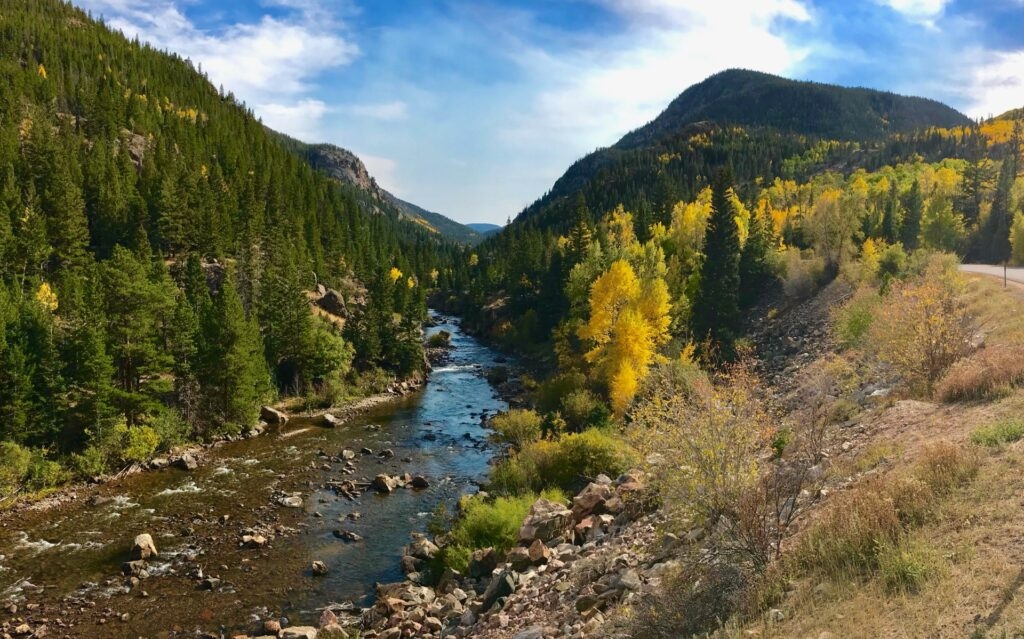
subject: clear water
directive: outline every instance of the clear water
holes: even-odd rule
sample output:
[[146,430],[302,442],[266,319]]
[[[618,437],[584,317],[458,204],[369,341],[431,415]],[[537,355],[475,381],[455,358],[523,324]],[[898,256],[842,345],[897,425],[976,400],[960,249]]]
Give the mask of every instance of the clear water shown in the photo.
[[[130,622],[98,626],[85,614],[72,636],[146,636],[179,628],[248,628],[247,620],[281,614],[293,621],[315,622],[320,608],[332,602],[370,603],[376,583],[400,580],[399,558],[411,531],[423,531],[437,505],[473,491],[485,476],[492,455],[482,417],[507,407],[482,375],[499,356],[446,320],[427,332],[450,331],[454,348],[449,362],[437,368],[422,391],[358,417],[337,429],[321,428],[316,420],[295,418],[285,427],[254,439],[229,444],[208,452],[207,462],[194,472],[171,469],[132,476],[98,489],[99,504],[78,502],[43,513],[23,513],[0,529],[0,603],[29,601],[58,606],[64,597],[96,601],[96,607],[130,612]],[[378,473],[404,473],[428,477],[430,488],[420,491],[400,489],[388,496],[366,491],[355,503],[325,487],[330,480],[371,479]],[[156,575],[131,593],[125,593],[119,571],[136,533],[151,532],[161,553],[152,566]],[[323,471],[318,450],[335,456],[344,448],[393,449],[394,458],[359,457],[355,475],[343,475],[341,463]],[[272,540],[271,548],[260,551],[237,548],[242,529],[257,524],[279,524],[299,532]],[[189,573],[198,567],[224,580],[216,592],[201,591]],[[282,492],[302,494],[303,509],[280,508],[273,498]],[[315,579],[307,569],[313,560],[325,561],[330,573]],[[347,544],[332,533],[341,528],[361,535],[364,540]],[[193,536],[181,536],[185,527],[195,528]]]

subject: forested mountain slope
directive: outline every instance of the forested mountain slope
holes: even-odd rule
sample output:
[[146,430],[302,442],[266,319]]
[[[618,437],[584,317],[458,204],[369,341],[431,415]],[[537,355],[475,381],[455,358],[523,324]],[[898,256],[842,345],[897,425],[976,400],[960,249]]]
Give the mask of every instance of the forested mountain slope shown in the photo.
[[[253,424],[260,404],[280,392],[304,394],[328,402],[357,380],[353,372],[382,368],[400,376],[419,369],[423,362],[418,326],[424,311],[424,289],[437,275],[438,256],[448,249],[437,235],[386,211],[374,215],[360,206],[361,191],[323,176],[290,151],[229,93],[218,90],[187,61],[129,40],[60,0],[0,1],[0,317],[0,452],[18,457],[25,446],[33,448],[30,474],[36,487],[51,483],[62,472],[54,460],[70,460],[81,473],[93,474],[187,438],[237,431]],[[345,336],[311,315],[304,292],[318,284],[340,289],[349,302]]]

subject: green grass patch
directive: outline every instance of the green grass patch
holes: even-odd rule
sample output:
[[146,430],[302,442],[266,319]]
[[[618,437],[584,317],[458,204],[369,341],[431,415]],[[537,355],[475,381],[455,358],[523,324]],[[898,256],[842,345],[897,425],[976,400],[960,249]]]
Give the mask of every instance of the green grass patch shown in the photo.
[[977,429],[971,433],[971,440],[974,444],[991,448],[997,448],[1017,441],[1024,437],[1024,420],[1007,419]]

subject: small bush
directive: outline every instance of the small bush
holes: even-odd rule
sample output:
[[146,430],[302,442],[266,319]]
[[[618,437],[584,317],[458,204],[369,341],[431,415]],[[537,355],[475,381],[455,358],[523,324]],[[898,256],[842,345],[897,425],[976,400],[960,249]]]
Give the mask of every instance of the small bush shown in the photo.
[[803,537],[795,555],[797,563],[805,569],[833,578],[868,573],[878,567],[880,549],[889,544],[897,543],[902,532],[902,524],[897,510],[892,501],[881,491],[871,490],[864,487],[838,496],[830,507],[825,510]]
[[942,495],[967,484],[976,476],[980,464],[980,460],[974,451],[965,449],[949,442],[942,442],[926,447],[922,453],[915,470],[915,475],[923,481],[937,494]]
[[519,450],[528,444],[537,440],[541,434],[543,420],[537,413],[531,410],[517,409],[512,409],[495,417],[490,420],[490,427],[495,431],[493,437],[497,441],[508,444]]
[[[485,501],[477,497],[466,497],[461,503],[461,514],[454,524],[443,552],[445,564],[456,570],[465,571],[471,552],[476,549],[492,547],[501,555],[511,549],[518,541],[518,532],[531,507],[538,497],[534,494],[527,494],[516,497],[500,497],[490,502]],[[566,502],[564,494],[558,490],[543,491],[540,497],[562,503]]]
[[750,585],[745,575],[735,567],[727,564],[716,564],[708,566],[701,566],[696,574],[679,571],[671,574],[663,581],[663,585],[653,597],[643,598],[638,603],[629,636],[639,639],[676,639],[682,637],[705,636],[718,630],[728,619],[741,610],[746,602]]
[[912,387],[930,396],[934,385],[953,364],[970,352],[974,327],[961,292],[962,280],[954,268],[950,270],[948,260],[936,258],[929,263],[924,274],[917,280],[910,282],[897,282],[878,309],[869,331],[870,345],[877,359],[893,366]]
[[0,445],[0,500],[11,496],[28,474],[32,456],[30,451],[16,443],[4,440]]
[[606,425],[610,419],[611,413],[607,405],[593,393],[585,389],[581,389],[568,394],[562,400],[562,410],[560,411],[568,429],[574,432],[579,432],[591,427],[600,427]]
[[444,348],[451,345],[451,333],[445,330],[441,330],[427,338],[426,346],[430,348]]
[[563,398],[578,390],[582,390],[586,386],[586,376],[576,371],[571,371],[553,376],[538,385],[533,397],[538,412],[549,413],[562,410]]
[[898,544],[888,544],[882,547],[878,557],[880,578],[888,591],[894,593],[917,593],[925,582],[939,571],[940,562],[935,552],[923,543],[906,540]]
[[789,428],[781,428],[776,433],[771,442],[771,448],[773,452],[773,458],[777,459],[781,458],[786,449],[793,437],[793,431]]
[[954,363],[936,385],[935,393],[940,400],[946,402],[953,402],[995,399],[1009,393],[1011,389],[1024,382],[1024,347],[991,347],[980,350],[969,357]]
[[30,489],[40,491],[56,487],[65,483],[71,479],[71,473],[58,462],[47,459],[44,451],[33,451],[31,462],[26,483]]
[[1013,419],[1009,419],[976,429],[971,435],[972,443],[994,448],[1018,441],[1024,436],[1024,421]]
[[874,317],[874,313],[880,302],[879,295],[869,288],[860,288],[850,300],[833,314],[833,325],[836,338],[842,348],[858,348],[864,346],[868,337]]
[[785,275],[783,281],[784,292],[789,297],[795,299],[804,299],[813,293],[824,276],[825,268],[824,260],[819,257],[804,258],[799,249],[791,248],[786,251],[783,260]]
[[508,495],[518,495],[529,492],[537,492],[551,486],[574,491],[599,474],[618,475],[629,469],[634,459],[633,451],[621,440],[599,430],[592,429],[582,433],[566,435],[555,441],[535,441],[523,447],[516,455],[497,464],[491,471],[489,489],[497,494]]
[[152,457],[160,443],[160,435],[153,429],[147,425],[129,427],[121,456],[124,460],[130,462],[143,462]]

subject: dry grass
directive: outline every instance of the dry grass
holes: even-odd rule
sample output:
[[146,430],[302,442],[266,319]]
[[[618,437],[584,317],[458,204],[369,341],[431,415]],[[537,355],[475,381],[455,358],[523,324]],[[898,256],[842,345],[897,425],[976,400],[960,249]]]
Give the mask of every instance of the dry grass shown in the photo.
[[996,346],[979,350],[971,356],[953,364],[937,384],[935,389],[936,397],[945,402],[956,402],[997,399],[1010,393],[1013,388],[1024,383],[1024,346]]

